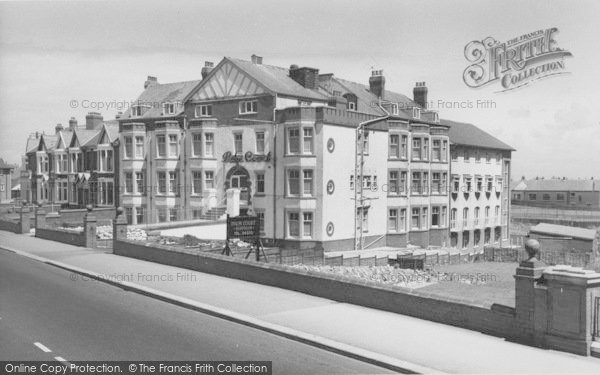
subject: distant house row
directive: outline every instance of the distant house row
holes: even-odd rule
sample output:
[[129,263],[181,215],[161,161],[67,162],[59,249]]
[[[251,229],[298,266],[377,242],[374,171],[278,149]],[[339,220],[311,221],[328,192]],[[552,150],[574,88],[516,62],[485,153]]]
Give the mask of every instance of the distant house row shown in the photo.
[[593,179],[578,179],[554,178],[550,179],[538,178],[529,180],[522,179],[512,183],[512,202],[516,204],[542,207],[559,208],[600,209],[600,182]]
[[[161,84],[155,77],[147,77],[144,89],[132,106],[115,120],[104,121],[98,113],[87,114],[85,128],[72,119],[67,129],[57,125],[54,134],[29,137],[26,158],[31,177],[25,185],[27,199],[59,203],[67,207],[121,205],[131,225],[217,217],[225,211],[228,189],[239,189],[242,214],[251,211],[260,217],[262,238],[282,247],[322,247],[325,251],[353,248],[358,237],[364,246],[453,246],[468,250],[508,240],[510,163],[512,148],[474,125],[440,119],[437,112],[427,109],[428,90],[424,82],[416,82],[412,98],[387,90],[383,70],[372,70],[367,85],[320,73],[318,69],[294,65],[284,68],[264,64],[261,57],[253,55],[250,61],[225,57],[219,64],[205,63],[200,80]],[[364,133],[356,130],[365,123]]]

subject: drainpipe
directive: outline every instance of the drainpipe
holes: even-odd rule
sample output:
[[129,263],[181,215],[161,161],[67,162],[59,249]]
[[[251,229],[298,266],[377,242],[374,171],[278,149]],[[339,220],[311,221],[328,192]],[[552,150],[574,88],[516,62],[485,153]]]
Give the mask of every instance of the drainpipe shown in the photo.
[[[355,224],[354,229],[354,250],[363,250],[363,230],[362,225],[364,212],[363,207],[364,200],[363,195],[363,181],[364,153],[361,146],[360,155],[358,155],[359,151],[359,138],[362,142],[362,135],[364,135],[364,128],[370,125],[378,122],[387,120],[390,116],[389,112],[382,107],[381,103],[381,99],[379,99],[378,106],[385,114],[384,116],[362,122],[358,124],[355,134],[355,160],[354,183],[355,187],[354,192],[354,219]],[[360,206],[360,214],[357,213]],[[357,230],[359,231],[357,236]]]
[[273,119],[273,138],[272,136],[273,144],[272,148],[273,150],[273,213],[272,217],[273,223],[273,242],[275,245],[276,239],[276,225],[277,221],[276,218],[277,212],[276,208],[277,200],[277,190],[276,192],[277,184],[277,150],[276,146],[277,134],[278,126],[276,121],[277,99],[277,95],[276,93],[274,98]]
[[[188,171],[187,164],[188,160],[187,149],[187,135],[188,131],[187,120],[187,116],[184,111],[183,120],[183,130],[182,135],[183,153],[180,153],[180,159],[182,156],[183,166],[181,173],[183,176],[183,220],[189,220],[191,215],[191,209],[189,213],[185,211],[187,210],[189,204],[188,201]],[[180,189],[180,194],[181,192],[181,186]]]

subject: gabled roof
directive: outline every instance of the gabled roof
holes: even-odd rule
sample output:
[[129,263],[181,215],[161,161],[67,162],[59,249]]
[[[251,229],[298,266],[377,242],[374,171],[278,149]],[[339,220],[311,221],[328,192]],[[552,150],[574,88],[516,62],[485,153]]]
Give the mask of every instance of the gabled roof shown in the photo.
[[26,147],[26,154],[37,151],[38,148],[40,143],[40,138],[38,137],[34,137],[30,136],[29,138],[28,136]]
[[50,151],[53,150],[56,146],[58,142],[59,137],[55,134],[53,135],[43,134],[41,135],[40,144],[40,148],[42,145],[44,146],[46,151]]
[[183,104],[184,100],[189,94],[200,82],[198,79],[193,81],[187,81],[163,84],[155,83],[148,86],[135,101],[134,105],[138,104],[152,106],[140,117],[131,117],[131,107],[121,116],[121,119],[134,118],[157,118],[162,117],[163,110],[162,105],[166,103],[178,103],[175,114],[166,115],[163,117],[169,117],[176,116],[182,113],[184,109]]
[[[289,76],[289,69],[265,64],[256,64],[249,61],[234,58],[226,57],[219,65],[225,61],[229,61],[242,70],[251,76],[271,92],[285,96],[298,97],[310,99],[326,101],[327,97],[318,90],[314,90],[306,88],[297,82]],[[218,65],[215,70],[219,67]]]
[[67,148],[70,146],[71,140],[73,136],[73,131],[70,129],[66,129],[58,132],[58,139],[56,147],[58,147],[62,144],[63,148]]
[[119,126],[118,121],[110,120],[112,121],[105,122],[104,127],[106,128],[106,132],[108,135],[109,139],[111,143],[118,139],[119,133]]
[[530,233],[550,235],[565,237],[569,237],[593,241],[597,230],[575,227],[567,226],[551,224],[547,223],[540,223],[530,228]]
[[531,180],[522,180],[512,189],[516,191],[600,191],[600,181],[585,179],[533,179]]
[[472,124],[441,119],[440,124],[450,126],[449,133],[450,142],[454,144],[468,146],[510,151],[515,151],[515,149]]
[[74,148],[76,143],[78,143],[80,147],[85,145],[92,139],[99,134],[99,130],[90,130],[82,128],[76,128],[74,131],[74,136],[73,134],[71,145],[72,143]]

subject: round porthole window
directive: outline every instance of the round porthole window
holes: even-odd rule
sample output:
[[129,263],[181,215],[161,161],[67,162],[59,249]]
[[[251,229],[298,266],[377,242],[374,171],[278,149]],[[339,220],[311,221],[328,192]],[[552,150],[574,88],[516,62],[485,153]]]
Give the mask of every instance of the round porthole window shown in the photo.
[[332,236],[334,232],[334,224],[331,222],[329,222],[326,227],[326,231],[328,236]]
[[334,138],[329,138],[327,142],[327,148],[330,153],[332,153],[334,151],[335,147],[335,143],[333,139]]
[[333,181],[334,180],[329,180],[327,184],[327,192],[330,196],[335,190],[335,185]]

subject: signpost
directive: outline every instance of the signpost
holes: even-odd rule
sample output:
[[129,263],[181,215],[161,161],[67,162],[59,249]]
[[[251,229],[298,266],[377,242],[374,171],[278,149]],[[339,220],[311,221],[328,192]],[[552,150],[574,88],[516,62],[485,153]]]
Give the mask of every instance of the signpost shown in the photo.
[[233,256],[229,244],[232,239],[237,239],[251,244],[250,249],[246,255],[245,259],[247,259],[253,251],[255,251],[256,257],[256,261],[260,261],[260,253],[262,253],[266,261],[267,260],[262,243],[259,236],[260,230],[260,219],[256,216],[243,216],[231,217],[227,214],[227,228],[226,245],[221,254]]

